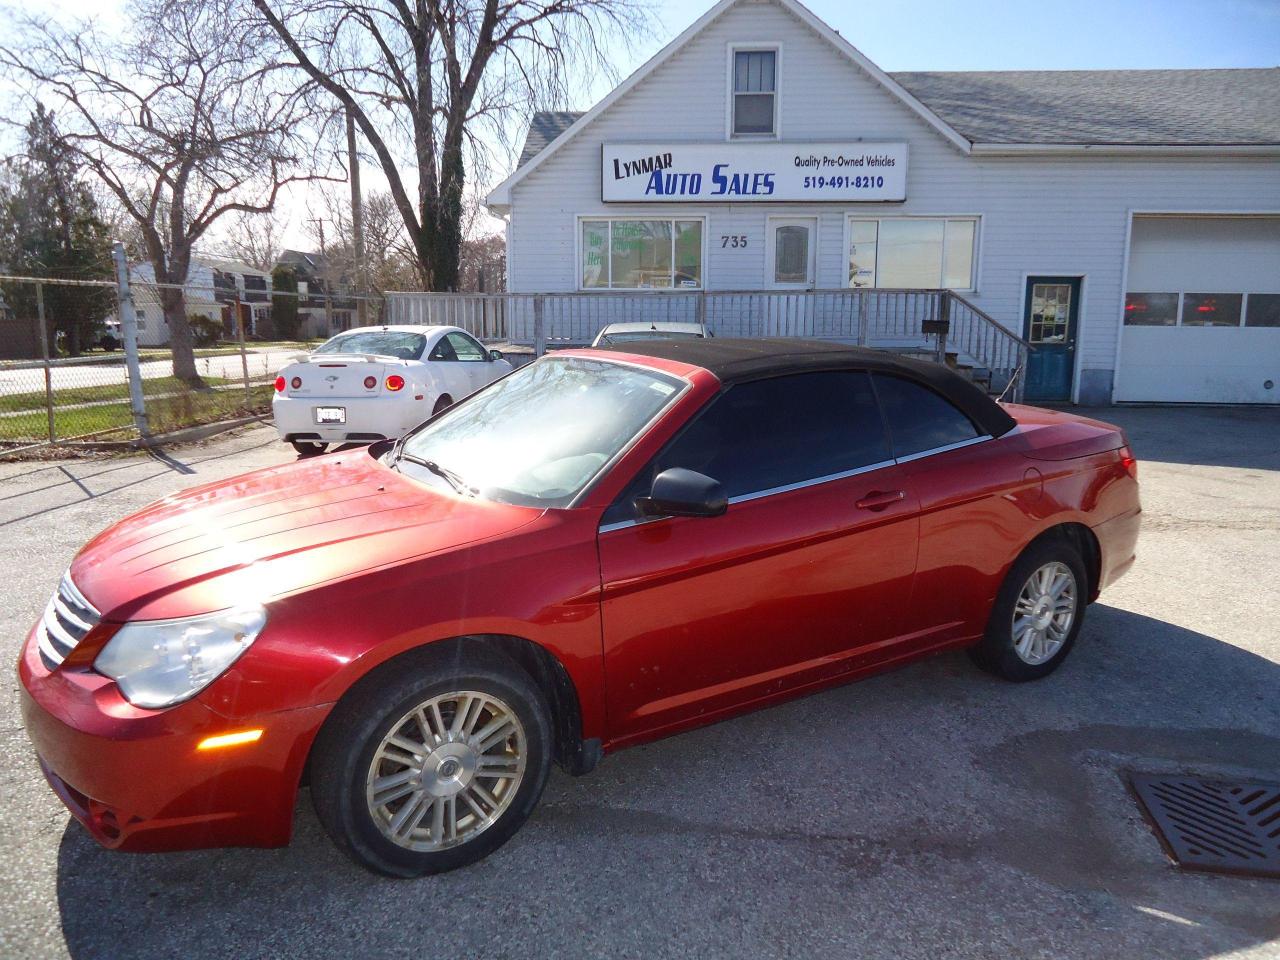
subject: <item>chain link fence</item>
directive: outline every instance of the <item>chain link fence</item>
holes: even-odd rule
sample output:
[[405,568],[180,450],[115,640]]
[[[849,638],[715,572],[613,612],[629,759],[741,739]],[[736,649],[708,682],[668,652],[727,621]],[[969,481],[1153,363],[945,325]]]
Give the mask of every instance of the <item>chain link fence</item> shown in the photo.
[[[128,279],[118,270],[118,281],[81,281],[0,275],[0,457],[37,456],[50,449],[95,448],[106,442],[137,441],[212,422],[268,415],[277,370],[331,335],[358,324],[382,322],[384,299],[333,293],[287,293],[243,289],[227,283],[168,285]],[[176,317],[185,318],[184,330],[176,330]]]

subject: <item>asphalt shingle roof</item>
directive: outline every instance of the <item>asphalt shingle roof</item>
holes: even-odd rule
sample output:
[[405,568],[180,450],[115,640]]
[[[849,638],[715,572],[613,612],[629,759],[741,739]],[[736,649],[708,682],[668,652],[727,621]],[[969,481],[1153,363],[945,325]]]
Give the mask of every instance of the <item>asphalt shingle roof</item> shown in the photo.
[[[1254,69],[1051,71],[903,72],[889,75],[971,142],[998,143],[1154,145],[1280,145],[1280,68]],[[534,115],[516,168],[520,168],[583,115],[577,111],[541,111]]]
[[891,73],[893,78],[970,141],[990,143],[1173,145],[1280,144],[1280,68],[1258,69],[1050,71],[913,72]]
[[517,165],[517,169],[521,167],[546,146],[564,132],[581,116],[583,112],[563,111],[538,111],[533,117]]

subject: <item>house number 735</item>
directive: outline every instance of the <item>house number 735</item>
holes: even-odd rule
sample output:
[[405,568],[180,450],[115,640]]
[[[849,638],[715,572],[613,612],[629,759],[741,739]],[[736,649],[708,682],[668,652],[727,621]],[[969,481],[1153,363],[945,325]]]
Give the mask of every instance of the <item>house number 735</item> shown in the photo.
[[748,239],[746,235],[721,235],[722,248],[746,248],[748,244]]

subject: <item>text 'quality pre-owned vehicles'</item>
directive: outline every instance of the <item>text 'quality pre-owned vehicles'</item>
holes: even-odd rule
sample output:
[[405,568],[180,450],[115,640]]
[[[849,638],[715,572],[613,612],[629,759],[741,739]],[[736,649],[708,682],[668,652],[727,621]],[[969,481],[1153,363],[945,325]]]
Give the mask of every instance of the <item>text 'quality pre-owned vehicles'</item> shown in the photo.
[[1011,680],[1034,680],[1056,669],[1074,644],[1088,603],[1133,563],[1140,512],[1135,460],[1118,428],[1064,413],[997,403],[946,368],[853,348],[801,341],[689,340],[557,353],[525,367],[433,418],[401,441],[307,460],[176,493],[103,532],[79,553],[24,648],[19,667],[26,725],[52,787],[101,844],[133,851],[287,843],[304,770],[319,820],[345,853],[374,870],[407,877],[472,863],[506,841],[532,811],[554,762],[579,775],[605,753],[865,675],[936,651],[967,646],[981,666]]
[[303,453],[322,453],[330,443],[367,443],[400,437],[424,420],[512,371],[512,367],[499,350],[489,350],[459,327],[402,325],[358,328],[335,335],[308,356],[282,369],[276,379],[271,412],[281,438]]

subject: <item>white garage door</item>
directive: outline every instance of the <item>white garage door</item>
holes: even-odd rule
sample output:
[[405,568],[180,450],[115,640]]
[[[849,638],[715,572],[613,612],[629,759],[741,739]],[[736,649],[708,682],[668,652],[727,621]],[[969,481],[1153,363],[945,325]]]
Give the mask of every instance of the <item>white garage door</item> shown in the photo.
[[1120,362],[1115,391],[1116,400],[1219,403],[1280,403],[1280,217],[1206,217],[1138,216],[1133,222]]

